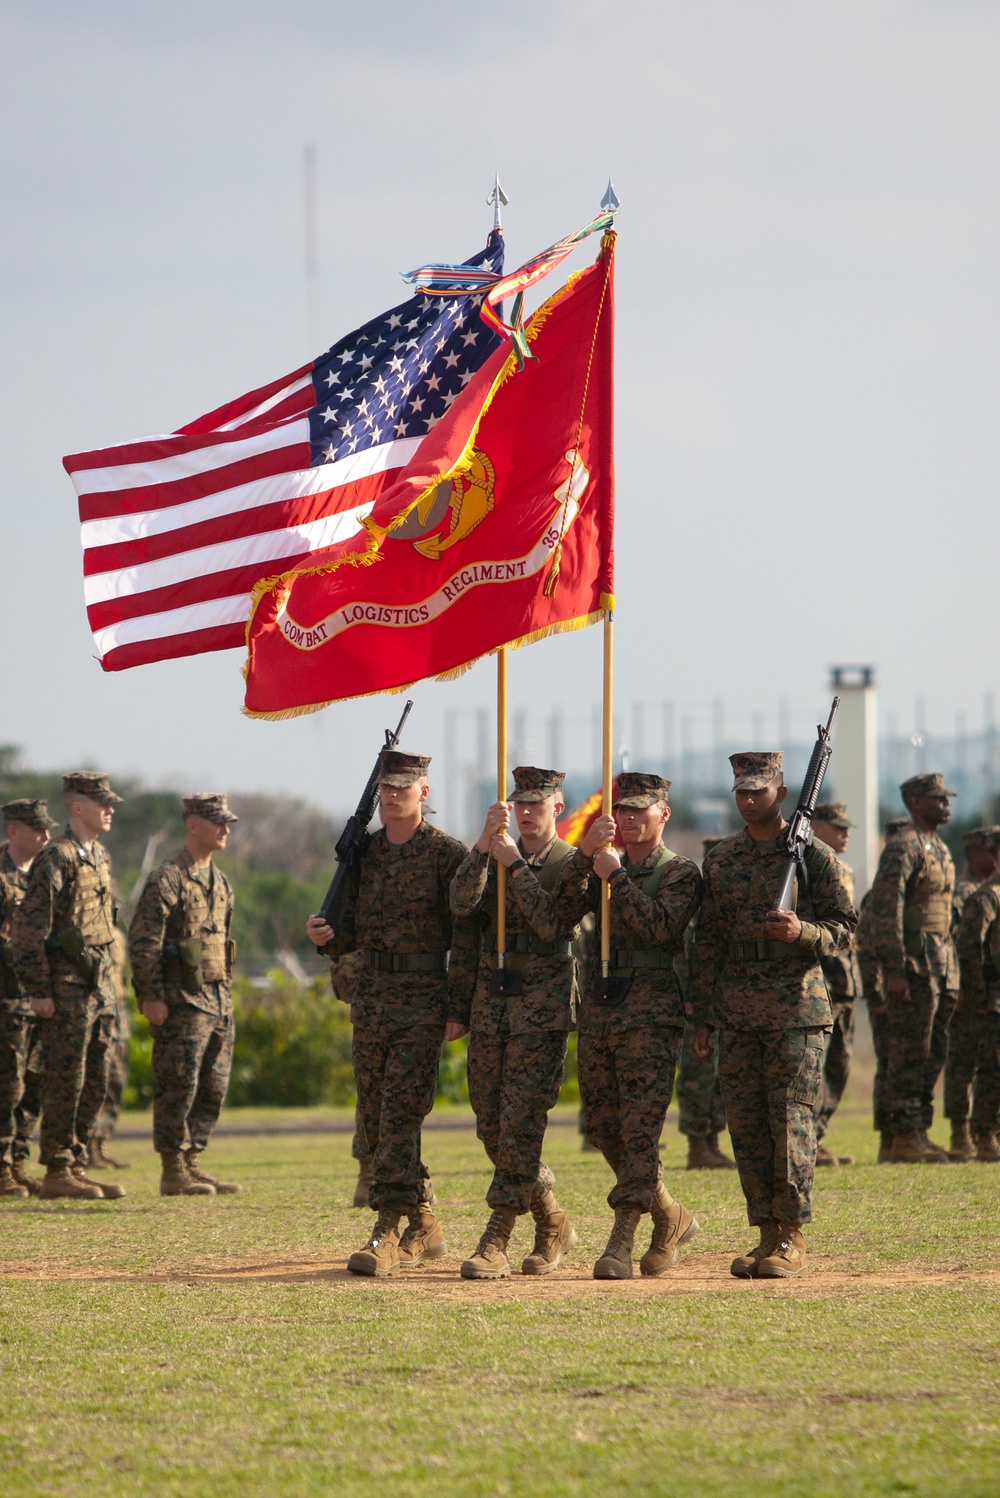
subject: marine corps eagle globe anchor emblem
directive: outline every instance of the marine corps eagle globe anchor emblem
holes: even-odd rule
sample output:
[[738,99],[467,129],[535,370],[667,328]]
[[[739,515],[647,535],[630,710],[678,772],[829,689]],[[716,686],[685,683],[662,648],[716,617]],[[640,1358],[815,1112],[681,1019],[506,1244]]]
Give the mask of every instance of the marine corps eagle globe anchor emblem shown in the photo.
[[445,552],[472,533],[494,506],[495,471],[489,457],[474,447],[470,469],[436,485],[418,504],[402,525],[392,531],[392,539],[410,539],[415,549],[428,559],[437,560]]

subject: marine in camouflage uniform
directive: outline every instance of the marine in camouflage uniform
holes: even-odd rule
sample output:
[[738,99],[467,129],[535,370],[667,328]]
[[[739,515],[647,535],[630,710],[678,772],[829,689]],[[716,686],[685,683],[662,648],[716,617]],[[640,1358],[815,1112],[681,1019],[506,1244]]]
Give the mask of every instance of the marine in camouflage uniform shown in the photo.
[[44,1197],[120,1198],[125,1192],[117,1185],[103,1186],[86,1178],[83,1165],[105,1094],[114,1000],[111,978],[115,912],[112,904],[110,860],[97,835],[111,825],[114,805],[120,801],[104,775],[82,772],[63,777],[63,794],[70,820],[62,834],[43,848],[32,865],[28,886],[14,919],[12,939],[16,975],[40,1020],[43,1071],[40,1158],[47,1168],[40,1194]]
[[114,954],[112,968],[112,984],[115,995],[114,1017],[109,1054],[107,1083],[104,1102],[90,1144],[87,1169],[128,1169],[131,1165],[108,1154],[105,1146],[113,1137],[128,1081],[130,1055],[131,1027],[128,1008],[124,969],[127,950],[124,934],[117,926],[114,933]]
[[[889,1033],[885,991],[878,959],[871,943],[870,922],[871,890],[862,897],[854,946],[857,959],[862,994],[867,1004],[876,1064],[872,1090],[873,1126],[880,1137],[878,1164],[890,1162],[893,1136],[888,1096]],[[912,825],[909,816],[887,820],[884,831],[886,841]]]
[[[685,1027],[676,1083],[680,1133],[688,1138],[687,1169],[734,1169],[736,1164],[718,1148],[718,1136],[726,1127],[725,1112],[718,1075],[718,1051],[714,1036],[711,1055],[705,1061],[696,1055],[693,1044],[695,1032],[691,999],[692,976],[698,917],[697,911],[687,927],[682,952],[675,958],[674,967],[680,981],[687,1023]],[[722,840],[721,836],[703,837],[703,853],[707,852]]]
[[[833,1154],[822,1143],[832,1116],[841,1101],[848,1081],[853,1053],[855,1002],[861,992],[861,980],[856,953],[853,946],[849,951],[821,958],[821,964],[830,994],[833,1023],[824,1054],[821,1099],[816,1115],[817,1166],[836,1166],[855,1164],[855,1156]],[[814,834],[838,855],[846,848],[850,829],[855,825],[849,821],[845,802],[830,802],[816,805],[813,818]],[[852,868],[838,856],[841,872],[853,907],[854,901],[854,878]]]
[[17,799],[0,807],[8,840],[0,849],[0,1196],[24,1197],[38,1189],[39,1183],[26,1176],[16,1150],[18,1129],[26,1120],[22,1109],[29,1059],[37,1044],[38,1020],[16,977],[11,940],[15,912],[25,893],[32,861],[49,840],[49,830],[57,825],[48,817],[45,800]]
[[[981,1087],[989,1096],[994,1055],[989,1032],[988,1010],[963,995],[964,982],[949,1026],[944,1078],[944,1114],[950,1120],[952,1134],[949,1155],[954,1161],[970,1160],[980,1146],[978,1137],[982,1132],[982,1112],[977,1106],[971,1106],[974,1087],[977,1099]],[[968,868],[967,874],[957,879],[953,899],[953,933],[956,938],[965,904],[983,881],[993,876],[997,838],[1000,828],[980,826],[965,833],[963,838]],[[975,1130],[969,1127],[972,1115],[978,1120]]]
[[927,1134],[933,1119],[933,1091],[945,1061],[948,1026],[957,996],[958,968],[951,933],[954,868],[949,851],[935,829],[950,818],[950,792],[940,774],[914,775],[900,789],[914,824],[894,837],[883,850],[871,892],[870,936],[872,948],[880,964],[886,991],[890,1052],[888,1089],[893,1140],[892,1163],[948,1163],[948,1153],[931,1143]]
[[[367,1246],[347,1260],[351,1273],[383,1275],[439,1257],[446,1251],[443,1232],[433,1213],[420,1204],[420,1146],[422,1122],[433,1105],[446,1020],[462,1018],[475,980],[471,929],[460,933],[449,907],[449,885],[466,853],[464,845],[435,828],[421,816],[427,795],[428,757],[384,749],[379,760],[383,826],[371,836],[356,869],[351,873],[338,929],[326,939],[323,923],[313,916],[307,929],[321,950],[333,960],[360,949],[364,958],[352,1006],[355,1083],[365,1136],[373,1153],[370,1204],[379,1214]],[[400,1238],[399,1221],[405,1213],[410,1225]]]
[[[565,773],[523,765],[514,769],[514,804],[522,834],[516,843],[507,835],[509,808],[505,802],[490,807],[482,836],[465,857],[451,884],[452,915],[473,923],[481,939],[477,985],[465,1023],[469,1025],[468,1084],[479,1137],[495,1170],[486,1197],[493,1214],[473,1256],[461,1265],[463,1278],[501,1278],[511,1273],[507,1250],[517,1216],[530,1210],[536,1225],[534,1248],[522,1263],[522,1274],[550,1273],[577,1241],[571,1222],[554,1197],[554,1175],[540,1160],[549,1111],[557,1100],[564,1075],[568,1032],[574,1020],[576,988],[572,945],[578,933],[574,924],[559,920],[554,892],[560,870],[574,850],[555,834],[555,819],[565,806],[561,795]],[[504,974],[498,971],[497,860],[506,864]]]
[[235,948],[230,936],[234,895],[226,877],[212,862],[212,851],[225,848],[230,827],[238,820],[220,793],[185,796],[182,806],[187,834],[184,848],[149,874],[130,924],[128,946],[136,998],[152,1029],[155,1090],[153,1106],[153,1139],[162,1162],[161,1195],[210,1195],[239,1193],[240,1186],[206,1174],[199,1163],[220,1113],[229,1084],[235,1038],[231,983]]
[[980,830],[980,849],[990,848],[992,872],[966,899],[956,937],[961,979],[957,1013],[974,1015],[979,1019],[980,1035],[977,1052],[978,1066],[972,1121],[976,1159],[985,1163],[1000,1163],[1000,974],[1000,827]]
[[[698,1049],[708,1046],[708,1029],[719,1029],[720,1075],[728,1122],[750,1224],[760,1228],[760,1244],[732,1262],[731,1272],[738,1277],[784,1277],[801,1273],[807,1260],[801,1226],[811,1220],[815,1149],[815,1112],[822,1080],[822,1058],[833,1015],[820,959],[847,950],[857,921],[838,861],[823,843],[814,841],[805,854],[808,888],[796,887],[794,912],[772,911],[785,866],[782,760],[780,751],[731,755],[738,809],[749,826],[723,841],[706,856],[703,867],[704,891],[697,934],[694,997]],[[750,828],[775,831],[771,838],[753,838]]]
[[701,877],[695,863],[671,853],[661,840],[669,814],[669,781],[652,774],[624,771],[618,778],[617,823],[627,853],[624,864],[611,846],[616,827],[610,818],[598,818],[564,866],[556,888],[558,918],[574,925],[588,911],[599,912],[604,881],[610,889],[611,951],[607,988],[599,964],[594,986],[582,995],[578,1024],[578,1070],[587,1137],[597,1144],[616,1177],[608,1199],[616,1218],[605,1252],[594,1266],[594,1278],[631,1278],[633,1239],[643,1212],[653,1215],[653,1238],[639,1265],[643,1275],[658,1275],[675,1263],[679,1247],[697,1231],[697,1221],[664,1189],[658,1146],[673,1088],[685,1022],[684,1004],[674,962],[701,895]]

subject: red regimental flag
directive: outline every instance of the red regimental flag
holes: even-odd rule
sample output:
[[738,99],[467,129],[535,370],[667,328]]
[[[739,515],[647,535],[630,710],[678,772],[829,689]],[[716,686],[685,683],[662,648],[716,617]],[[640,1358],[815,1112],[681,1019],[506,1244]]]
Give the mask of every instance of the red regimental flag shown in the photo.
[[364,522],[365,535],[311,557],[313,563],[258,585],[248,630],[246,710],[250,716],[281,717],[311,711],[334,701],[403,687],[422,678],[457,673],[487,652],[594,622],[613,604],[613,235],[607,235],[599,259],[541,307],[529,323],[528,336],[536,360],[518,372],[508,344],[488,359]]

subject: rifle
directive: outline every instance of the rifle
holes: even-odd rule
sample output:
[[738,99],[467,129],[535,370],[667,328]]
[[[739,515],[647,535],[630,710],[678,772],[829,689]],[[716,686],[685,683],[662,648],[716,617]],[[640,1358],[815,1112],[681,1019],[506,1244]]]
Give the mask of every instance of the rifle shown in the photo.
[[796,877],[800,875],[804,889],[808,882],[804,860],[807,849],[812,845],[814,838],[812,819],[832,752],[831,735],[832,724],[840,704],[840,697],[835,695],[826,726],[817,725],[817,737],[807,769],[798,803],[784,835],[787,857],[773,910],[791,910]]
[[[367,829],[374,815],[378,798],[378,786],[381,769],[381,750],[356,809],[346,824],[336,845],[337,867],[318,913],[331,928],[337,929],[346,893],[347,880],[350,872],[358,866],[370,839]],[[385,730],[385,743],[382,750],[395,748],[414,702],[408,700],[395,731]]]

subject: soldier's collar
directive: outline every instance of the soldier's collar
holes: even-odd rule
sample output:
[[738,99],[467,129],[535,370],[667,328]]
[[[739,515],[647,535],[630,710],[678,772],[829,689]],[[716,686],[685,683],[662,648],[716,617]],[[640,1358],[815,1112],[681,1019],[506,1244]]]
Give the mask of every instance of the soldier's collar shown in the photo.
[[530,866],[536,867],[546,860],[554,845],[557,840],[558,834],[554,833],[552,837],[543,848],[534,853],[528,853],[524,850],[521,838],[517,838],[517,846],[519,851],[526,860]]

